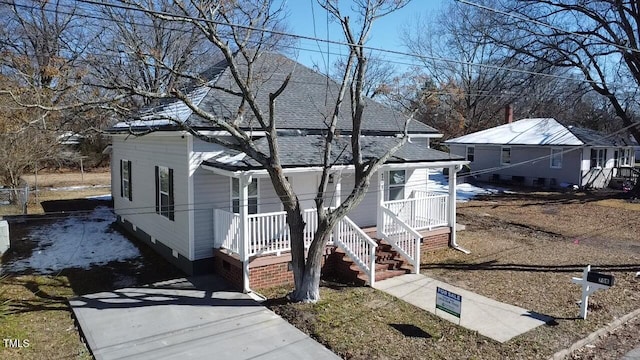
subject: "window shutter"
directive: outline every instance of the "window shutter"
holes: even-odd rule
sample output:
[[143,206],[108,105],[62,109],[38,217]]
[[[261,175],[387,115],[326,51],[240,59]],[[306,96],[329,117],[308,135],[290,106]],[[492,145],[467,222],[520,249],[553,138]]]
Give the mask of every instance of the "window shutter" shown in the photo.
[[169,199],[169,218],[170,220],[174,220],[175,216],[174,215],[174,188],[173,173],[173,169],[169,169]]
[[123,197],[124,197],[123,179],[123,160],[120,160],[120,196]]
[[155,165],[155,203],[156,213],[160,213],[160,207],[159,196],[160,192],[159,173],[159,167]]
[[132,200],[132,162],[130,161],[128,161],[128,185],[129,183],[128,190],[128,198],[131,202]]

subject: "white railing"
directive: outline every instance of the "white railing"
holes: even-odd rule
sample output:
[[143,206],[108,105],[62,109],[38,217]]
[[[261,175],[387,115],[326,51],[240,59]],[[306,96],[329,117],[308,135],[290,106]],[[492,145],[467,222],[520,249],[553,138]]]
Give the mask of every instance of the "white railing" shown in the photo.
[[252,214],[248,216],[249,224],[249,242],[249,255],[278,253],[291,250],[291,245],[289,231],[286,220],[286,212],[277,212],[256,214]]
[[[254,214],[248,215],[248,232],[249,242],[248,256],[256,255],[277,254],[291,250],[291,245],[289,229],[286,219],[286,211],[268,213]],[[368,236],[349,218],[344,217],[333,229],[329,243],[341,247],[345,252],[362,270],[368,276],[370,285],[373,286],[375,279],[375,254],[377,243]],[[214,223],[215,233],[214,246],[225,248],[239,254],[240,250],[240,216],[220,209],[214,209]],[[309,247],[317,229],[317,218],[316,209],[308,209],[303,211],[303,219],[306,224],[304,231],[305,248]]]
[[406,199],[387,201],[383,202],[383,206],[390,210],[400,219],[416,230],[424,229],[431,229],[436,227],[448,225],[448,195],[444,194],[430,193],[422,191],[414,191],[412,198]]
[[345,216],[342,220],[337,223],[333,230],[332,236],[334,244],[342,248],[345,252],[360,268],[368,277],[369,281],[369,285],[373,287],[375,283],[375,255],[377,243],[373,240],[359,227],[351,220]]
[[391,210],[383,206],[381,207],[383,224],[382,225],[382,235],[387,242],[413,265],[415,273],[419,273],[420,267],[421,235],[414,229],[399,217]]
[[240,215],[218,209],[214,209],[214,248],[225,248],[234,252],[235,253],[240,253],[240,220]]

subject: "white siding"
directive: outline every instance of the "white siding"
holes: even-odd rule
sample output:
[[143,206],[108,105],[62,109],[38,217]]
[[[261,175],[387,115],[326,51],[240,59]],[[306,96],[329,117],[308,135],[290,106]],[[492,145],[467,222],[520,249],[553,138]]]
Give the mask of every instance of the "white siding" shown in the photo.
[[222,151],[223,147],[194,138],[193,141],[193,150],[190,159],[190,174],[193,186],[193,205],[192,212],[193,216],[194,260],[204,259],[212,257],[212,252],[214,244],[213,208],[219,208],[227,211],[231,210],[230,193],[230,178],[226,176],[215,174],[213,172],[200,168],[201,163],[208,158],[213,156]]
[[[371,183],[366,195],[358,207],[354,208],[347,216],[359,226],[362,227],[375,226],[377,221],[378,187],[377,175],[375,173],[371,179]],[[353,188],[355,183],[354,174],[352,173],[344,173],[342,179],[342,187],[341,196],[343,200],[349,195]]]
[[427,191],[427,169],[423,168],[417,169],[407,170],[407,180],[405,190],[405,198],[409,198],[414,190],[418,190]]
[[212,257],[212,251],[214,243],[213,212],[213,208],[218,208],[228,211],[230,210],[230,178],[222,175],[215,174],[209,171],[201,169],[197,169],[193,176],[194,194],[195,201],[194,204],[194,256],[196,260]]
[[274,212],[278,212],[283,210],[280,199],[276,193],[274,188],[270,176],[265,178],[260,178],[258,183],[259,199],[259,212],[264,213]]
[[[190,251],[189,244],[189,214],[187,210],[189,205],[188,186],[188,164],[187,160],[188,146],[187,140],[178,135],[172,136],[163,133],[138,137],[122,135],[113,135],[112,170],[112,190],[114,202],[114,211],[119,215],[156,239],[185,257],[189,258]],[[174,170],[174,189],[175,217],[174,221],[155,213],[155,166],[165,166]],[[120,196],[120,171],[119,166],[121,158],[132,161],[131,173],[132,201]]]

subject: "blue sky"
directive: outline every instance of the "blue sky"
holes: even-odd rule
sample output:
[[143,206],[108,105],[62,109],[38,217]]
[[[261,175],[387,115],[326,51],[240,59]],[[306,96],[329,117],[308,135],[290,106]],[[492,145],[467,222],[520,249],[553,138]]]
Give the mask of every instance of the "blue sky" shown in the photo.
[[[371,47],[404,51],[400,40],[400,36],[403,26],[414,24],[418,15],[427,18],[435,17],[440,8],[447,5],[453,0],[414,0],[405,7],[385,17],[379,19],[375,22],[367,45]],[[284,0],[290,15],[287,20],[291,32],[302,35],[321,38],[327,38],[327,13],[317,5],[317,0]],[[327,49],[329,53],[329,65],[338,57],[334,54],[345,53],[338,45],[330,45],[328,50],[326,43],[316,42],[308,40],[300,40],[298,44],[298,61],[310,67],[316,64],[320,65],[320,70],[324,71],[323,67],[327,60]],[[329,39],[339,41],[345,41],[342,31],[338,24],[332,20],[329,24]],[[350,1],[343,1],[343,8],[348,9]],[[388,54],[383,57],[393,56]],[[396,57],[396,60],[405,61],[400,59]]]

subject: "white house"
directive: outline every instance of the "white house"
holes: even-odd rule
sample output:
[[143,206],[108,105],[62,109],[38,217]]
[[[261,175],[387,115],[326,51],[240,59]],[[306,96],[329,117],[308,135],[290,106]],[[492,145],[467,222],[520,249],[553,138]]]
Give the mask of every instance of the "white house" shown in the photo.
[[623,136],[607,135],[593,130],[571,126],[566,126],[552,118],[530,118],[508,123],[488,129],[445,141],[452,153],[463,157],[470,162],[471,171],[479,180],[501,182],[505,181],[528,186],[555,187],[574,185],[583,188],[604,188],[619,173],[621,168],[632,168],[634,163],[634,149]]
[[[115,213],[123,227],[189,274],[214,271],[247,290],[251,287],[263,287],[290,281],[293,276],[288,268],[290,243],[284,212],[265,169],[246,155],[221,145],[203,141],[180,129],[175,123],[188,122],[190,126],[222,141],[232,139],[223,132],[196,116],[180,101],[171,101],[150,110],[139,120],[117,124],[109,130],[112,140],[112,189]],[[325,260],[326,272],[338,272],[344,253],[360,270],[359,276],[369,282],[405,270],[406,266],[373,263],[380,239],[386,240],[417,271],[421,251],[455,243],[455,181],[450,181],[449,194],[440,195],[427,192],[427,170],[447,168],[452,178],[465,162],[463,158],[429,148],[429,139],[441,136],[435,129],[414,121],[409,128],[411,141],[403,146],[374,177],[365,199],[336,227]],[[265,93],[280,86],[284,74],[292,73],[292,80],[278,99],[276,113],[278,117],[279,143],[282,165],[304,208],[309,242],[314,231],[315,205],[313,200],[321,171],[326,97],[334,94],[337,85],[324,76],[280,55],[268,53],[262,55],[257,66],[266,75],[261,87]],[[377,157],[397,142],[406,116],[369,99],[366,104],[365,119],[361,133],[364,157]],[[221,117],[229,116],[230,109],[237,109],[240,98],[217,88],[233,84],[226,63],[220,62],[208,73],[211,80],[207,85],[192,89],[188,95],[202,109]],[[338,124],[341,136],[335,148],[329,197],[337,205],[354,187],[353,168],[350,164],[349,138],[351,129],[348,103]],[[250,117],[241,127],[251,132],[260,150],[268,154],[262,131],[256,131]],[[144,132],[144,136],[131,135]]]

